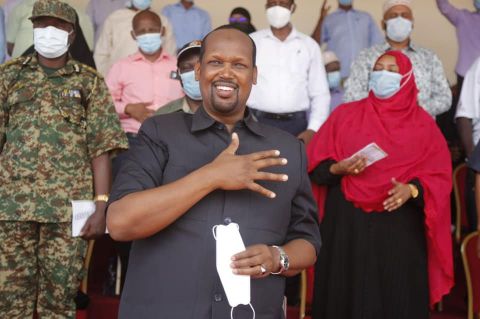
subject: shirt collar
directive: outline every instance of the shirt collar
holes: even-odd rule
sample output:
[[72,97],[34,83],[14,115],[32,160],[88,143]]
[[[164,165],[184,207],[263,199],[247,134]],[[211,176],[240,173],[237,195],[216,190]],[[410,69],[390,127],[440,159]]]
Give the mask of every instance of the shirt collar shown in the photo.
[[[138,51],[130,56],[132,62],[133,61],[143,61],[151,63],[150,61],[146,59],[142,53],[138,50],[136,50]],[[167,60],[171,58],[171,56],[162,49],[162,53],[161,54],[154,63],[158,62],[165,59]]]
[[[193,114],[193,117],[191,127],[191,131],[192,133],[200,131],[205,130],[215,125],[222,126],[223,124],[216,121],[206,112],[203,105]],[[253,133],[259,136],[264,136],[261,125],[257,121],[247,107],[245,110],[245,114],[243,119],[235,124],[236,127],[246,127]]]
[[185,8],[181,2],[177,2],[177,3],[173,5],[177,7],[178,7],[186,11],[190,10],[195,8],[195,4],[194,4],[188,9]]
[[352,8],[348,10],[343,9],[339,7],[338,10],[340,12],[345,14],[351,12],[351,13],[355,13],[358,11],[356,10],[353,8]]
[[[51,75],[68,75],[76,72],[80,72],[81,68],[79,63],[75,60],[74,60],[70,54],[69,52],[67,62],[63,67],[59,69]],[[36,69],[41,66],[40,65],[38,61],[37,53],[33,53],[25,58],[25,59],[22,63],[23,65],[28,66],[32,69]]]
[[[300,38],[300,34],[296,29],[296,28],[292,26],[292,29],[290,33],[287,37],[284,42],[291,40],[291,39]],[[273,33],[273,32],[270,26],[266,31],[265,37],[269,37],[280,41]]]
[[[411,40],[407,49],[407,51],[417,51],[417,48],[415,44],[414,44]],[[390,45],[386,40],[382,46],[383,51],[385,52],[392,49]]]

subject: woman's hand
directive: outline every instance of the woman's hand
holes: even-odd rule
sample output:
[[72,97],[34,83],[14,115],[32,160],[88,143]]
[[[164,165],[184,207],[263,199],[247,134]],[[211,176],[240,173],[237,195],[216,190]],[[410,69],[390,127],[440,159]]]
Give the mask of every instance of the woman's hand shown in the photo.
[[404,184],[399,182],[394,178],[392,178],[392,183],[394,186],[388,193],[389,197],[384,201],[383,205],[385,210],[391,212],[401,207],[405,203],[412,197],[410,188],[408,184]]
[[350,159],[345,159],[330,166],[330,173],[337,175],[357,175],[361,173],[366,167],[366,158],[358,156]]

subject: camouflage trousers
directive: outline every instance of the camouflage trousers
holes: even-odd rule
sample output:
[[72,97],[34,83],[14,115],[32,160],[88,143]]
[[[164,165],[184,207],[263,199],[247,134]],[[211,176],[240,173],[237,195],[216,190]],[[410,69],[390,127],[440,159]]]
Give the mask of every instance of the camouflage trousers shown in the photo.
[[21,319],[27,318],[31,319],[35,309],[40,319],[49,318],[75,318],[75,305],[74,301],[82,275],[83,263],[87,242],[79,238],[71,238],[71,223],[48,223],[5,221],[0,221],[0,318]]

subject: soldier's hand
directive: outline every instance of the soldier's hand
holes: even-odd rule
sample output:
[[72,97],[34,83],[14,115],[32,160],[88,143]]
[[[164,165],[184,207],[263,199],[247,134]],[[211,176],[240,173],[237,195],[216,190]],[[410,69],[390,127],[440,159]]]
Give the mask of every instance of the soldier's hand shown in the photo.
[[106,220],[105,216],[106,202],[96,202],[96,209],[95,213],[90,216],[87,220],[85,224],[80,233],[81,237],[86,240],[89,240],[97,238],[105,234],[106,226]]
[[152,105],[152,102],[146,102],[144,103],[137,103],[127,104],[125,108],[125,114],[126,114],[135,119],[141,123],[142,123],[148,118],[154,115],[154,111],[148,108],[148,106]]
[[288,176],[284,174],[277,174],[260,171],[262,169],[274,166],[281,166],[287,164],[287,159],[279,157],[280,152],[276,150],[271,150],[253,153],[246,155],[235,155],[240,143],[237,133],[233,133],[231,143],[223,152],[219,154],[215,160],[208,165],[212,172],[212,177],[215,184],[218,188],[226,190],[233,190],[248,189],[259,193],[270,198],[274,198],[276,194],[254,182],[259,180],[284,182],[288,180]]

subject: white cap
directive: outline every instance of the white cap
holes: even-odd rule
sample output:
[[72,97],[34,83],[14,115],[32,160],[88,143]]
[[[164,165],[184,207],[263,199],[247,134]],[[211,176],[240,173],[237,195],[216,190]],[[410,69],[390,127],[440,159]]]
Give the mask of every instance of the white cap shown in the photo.
[[340,62],[338,58],[334,52],[332,51],[326,51],[324,52],[323,53],[323,59],[324,65],[328,65],[329,63],[336,62]]
[[383,6],[383,15],[390,9],[395,6],[400,5],[406,6],[406,7],[410,8],[411,11],[412,9],[412,1],[410,0],[386,0]]

